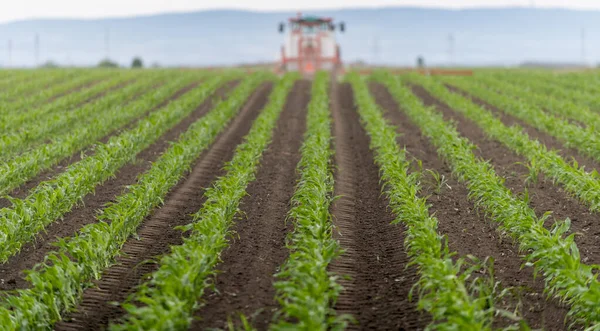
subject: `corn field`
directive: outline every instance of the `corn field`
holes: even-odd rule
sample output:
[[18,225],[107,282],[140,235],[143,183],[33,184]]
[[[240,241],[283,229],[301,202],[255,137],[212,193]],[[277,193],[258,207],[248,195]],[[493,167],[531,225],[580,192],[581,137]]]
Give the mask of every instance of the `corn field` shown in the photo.
[[600,133],[600,74],[593,71],[577,73],[480,69],[471,76],[433,76],[381,69],[364,76],[354,71],[338,77],[321,71],[309,80],[291,72],[278,76],[266,71],[210,70],[41,69],[0,71],[0,330],[498,330],[600,330]]

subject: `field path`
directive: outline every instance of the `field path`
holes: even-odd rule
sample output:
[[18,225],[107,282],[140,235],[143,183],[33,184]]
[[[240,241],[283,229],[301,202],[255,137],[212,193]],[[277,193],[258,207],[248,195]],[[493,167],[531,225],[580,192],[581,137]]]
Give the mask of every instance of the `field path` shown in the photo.
[[426,317],[416,311],[415,302],[408,299],[410,289],[417,280],[414,268],[406,268],[409,259],[404,250],[404,243],[403,225],[390,225],[394,217],[387,207],[387,201],[381,193],[379,182],[379,172],[369,148],[369,140],[359,121],[359,117],[354,105],[352,89],[349,84],[341,84],[333,87],[331,99],[334,123],[334,140],[336,152],[335,194],[340,197],[334,204],[332,208],[336,230],[335,234],[345,252],[339,259],[333,262],[332,271],[352,278],[340,282],[345,289],[341,294],[335,308],[340,313],[351,313],[356,319],[359,325],[350,325],[353,329],[404,330],[423,329],[427,323]]

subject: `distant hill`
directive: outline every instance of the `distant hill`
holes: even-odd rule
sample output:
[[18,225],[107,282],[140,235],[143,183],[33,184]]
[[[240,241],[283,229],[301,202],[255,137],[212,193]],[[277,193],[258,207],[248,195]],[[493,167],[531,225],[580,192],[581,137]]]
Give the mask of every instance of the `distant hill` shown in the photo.
[[[513,65],[528,61],[537,61],[545,63],[581,63],[581,29],[585,28],[587,43],[585,47],[586,58],[591,65],[600,61],[600,11],[579,11],[559,9],[527,9],[523,8],[450,10],[415,8],[381,8],[306,12],[312,14],[327,15],[346,22],[347,32],[339,37],[343,58],[347,61],[361,60],[392,65],[413,65],[418,55],[424,55],[427,64],[444,65],[450,61],[448,37],[451,32],[455,40],[454,63],[461,65]],[[31,66],[34,62],[34,37],[37,32],[40,37],[40,62],[51,60],[59,64],[94,65],[105,56],[105,30],[109,29],[111,58],[126,66],[134,56],[141,56],[147,65],[154,62],[166,65],[204,66],[274,61],[278,57],[282,36],[277,33],[277,23],[295,15],[291,12],[266,13],[243,11],[219,10],[113,19],[85,20],[60,19],[19,21],[0,25],[0,66],[8,62],[7,41],[12,40],[12,65]]]

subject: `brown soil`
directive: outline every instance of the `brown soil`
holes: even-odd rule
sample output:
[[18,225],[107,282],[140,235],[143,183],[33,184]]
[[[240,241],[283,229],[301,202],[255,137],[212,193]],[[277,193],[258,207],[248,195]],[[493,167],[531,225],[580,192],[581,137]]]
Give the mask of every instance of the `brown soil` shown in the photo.
[[[436,150],[430,142],[400,109],[386,89],[381,86],[375,86],[374,90],[378,100],[387,112],[386,117],[396,126],[403,135],[400,139],[410,154],[423,161],[423,168],[435,170],[447,180],[447,184],[439,193],[434,191],[432,184],[421,194],[429,195],[430,212],[435,214],[439,221],[439,233],[448,236],[449,248],[462,256],[470,254],[482,259],[494,257],[495,280],[500,282],[503,287],[511,287],[515,289],[515,298],[506,298],[508,302],[499,302],[500,307],[506,305],[510,308],[520,300],[523,307],[520,311],[531,327],[538,327],[550,330],[562,330],[564,326],[564,318],[566,311],[555,302],[545,300],[543,295],[544,285],[540,279],[534,280],[532,268],[521,269],[523,262],[519,256],[518,247],[509,240],[503,240],[496,230],[497,224],[485,219],[468,199],[467,187],[453,178],[449,167],[436,156]],[[494,163],[497,172],[501,175],[511,176],[514,180],[509,179],[506,184],[519,182],[519,175],[514,173],[522,169],[514,163],[521,161],[519,157],[504,148],[498,143],[486,139],[482,132],[472,123],[442,105],[435,103],[421,88],[415,88],[414,92],[425,101],[425,105],[435,105],[442,111],[447,120],[455,121],[461,133],[476,143],[481,148],[475,152],[486,159],[499,160],[499,164]]]
[[[94,149],[97,144],[106,144],[110,138],[134,127],[140,120],[144,118],[150,113],[163,107],[171,101],[175,100],[188,91],[195,87],[198,84],[191,84],[177,92],[167,100],[164,101],[147,111],[142,115],[122,127],[117,129],[98,140],[89,144],[91,145],[81,151],[77,151],[67,158],[64,159],[50,169],[42,172],[19,187],[13,190],[9,195],[12,197],[22,199],[29,195],[30,191],[44,181],[50,180],[62,172],[71,165],[79,161],[83,158],[94,154]],[[228,85],[217,90],[214,95],[222,96],[235,85]],[[0,198],[0,208],[7,207],[11,205],[8,199]]]
[[369,146],[369,139],[359,122],[359,117],[354,106],[352,89],[347,83],[333,88],[332,103],[336,156],[335,191],[341,198],[337,200],[332,209],[337,230],[336,236],[345,252],[331,267],[332,271],[342,275],[349,275],[350,279],[343,281],[342,285],[345,289],[340,296],[335,309],[340,313],[351,313],[356,319],[357,324],[350,327],[362,330],[415,330],[422,329],[428,324],[428,317],[416,311],[416,302],[408,300],[410,289],[418,279],[414,268],[407,268],[408,258],[403,248],[404,236],[404,226],[390,224],[394,217],[387,208],[388,202],[380,192],[379,173]]
[[[581,254],[581,261],[588,264],[600,264],[600,247],[598,243],[600,239],[600,225],[597,221],[600,213],[596,212],[591,212],[587,206],[564,191],[559,183],[554,184],[544,176],[540,175],[537,182],[525,185],[524,180],[529,174],[526,168],[521,165],[513,165],[511,169],[505,161],[505,170],[499,174],[507,178],[506,185],[515,192],[522,193],[526,188],[529,193],[530,203],[539,217],[546,211],[552,211],[552,215],[545,224],[549,229],[556,220],[572,219],[570,232],[577,233],[575,240]],[[543,133],[539,133],[539,137],[533,136],[532,131],[539,132],[522,122],[518,122],[533,139],[537,139],[549,147],[557,150],[563,147],[555,138]],[[574,158],[581,164],[586,165],[587,169],[595,168],[600,170],[599,163],[582,156],[572,149],[565,149],[560,152],[564,158],[568,160]],[[495,165],[507,160],[489,156],[481,155],[487,159],[493,159]],[[482,152],[487,150],[476,142]],[[496,109],[492,111],[497,115],[502,112]],[[525,158],[519,158],[519,162],[526,162]],[[481,103],[481,100],[475,102]],[[485,107],[490,109],[489,105]],[[512,122],[516,120],[511,118]]]
[[214,179],[223,174],[222,166],[232,157],[236,146],[240,143],[252,124],[253,120],[266,103],[270,89],[270,85],[263,85],[249,100],[238,115],[219,136],[211,148],[204,152],[192,168],[191,172],[176,185],[164,200],[165,204],[145,220],[137,232],[138,238],[130,238],[123,247],[121,256],[117,259],[117,263],[105,271],[101,279],[95,282],[95,286],[84,291],[83,299],[76,311],[69,315],[55,326],[55,330],[104,330],[110,321],[120,317],[124,313],[120,308],[111,304],[113,301],[123,302],[137,285],[145,280],[144,276],[157,269],[157,265],[145,262],[168,252],[171,245],[176,245],[182,242],[182,232],[173,228],[188,223],[192,220],[191,214],[197,211],[204,202],[203,195],[204,190]]
[[449,90],[471,99],[475,103],[491,111],[495,115],[502,120],[505,125],[511,126],[515,124],[521,126],[524,130],[532,139],[536,139],[549,148],[558,151],[560,155],[567,160],[575,159],[579,164],[590,170],[593,169],[600,171],[600,162],[583,155],[573,148],[568,148],[556,138],[547,133],[539,130],[519,119],[506,113],[500,109],[491,105],[483,100],[475,97],[461,90],[450,85],[445,85]]
[[[537,215],[542,216],[545,211],[552,211],[552,216],[544,223],[548,229],[558,220],[571,219],[571,227],[570,231],[577,234],[575,241],[580,251],[582,262],[589,264],[600,264],[600,258],[600,224],[597,220],[600,214],[591,212],[588,207],[572,197],[562,189],[559,183],[554,184],[541,174],[536,182],[525,185],[525,178],[530,174],[524,165],[514,164],[516,162],[526,162],[526,158],[517,156],[498,142],[492,141],[485,143],[486,139],[483,132],[471,122],[463,119],[458,126],[462,133],[468,124],[472,127],[471,132],[477,132],[478,136],[472,139],[479,148],[480,155],[485,159],[491,160],[496,167],[499,175],[506,178],[505,185],[518,194],[528,191],[530,200],[530,206],[535,210]],[[574,157],[585,164],[595,167],[597,163],[579,155],[575,151],[566,149],[562,151],[563,157]],[[544,134],[543,140],[538,139],[554,150],[562,147],[554,138]],[[417,92],[421,91],[422,97],[430,102],[436,101],[427,92],[417,88]],[[445,105],[441,105],[437,102],[438,107],[451,117],[454,112]],[[519,123],[531,137],[535,138],[522,123]],[[497,152],[492,150],[490,146],[496,146]],[[529,130],[533,130],[530,126]]]
[[218,292],[209,291],[205,297],[205,304],[196,314],[197,319],[193,324],[190,330],[203,330],[211,328],[227,328],[228,317],[235,322],[239,322],[238,314],[241,313],[250,318],[253,326],[260,330],[266,330],[273,313],[278,306],[275,300],[274,275],[288,256],[288,251],[285,246],[286,235],[292,231],[293,224],[285,221],[297,180],[296,167],[301,157],[300,148],[306,125],[306,107],[310,99],[310,81],[299,81],[289,95],[286,105],[278,121],[272,142],[263,156],[256,180],[247,187],[248,196],[243,199],[240,208],[245,217],[234,225],[233,230],[235,234],[231,245],[222,255],[223,262],[216,268],[220,271],[215,283]]
[[212,100],[208,99],[192,113],[168,131],[150,146],[138,154],[135,161],[126,165],[119,170],[114,177],[95,188],[95,192],[84,197],[82,202],[60,220],[51,223],[33,242],[27,243],[19,253],[0,266],[0,278],[6,282],[0,284],[1,290],[27,287],[29,285],[21,271],[32,268],[36,264],[43,261],[44,256],[50,251],[55,249],[54,244],[56,239],[72,235],[82,227],[95,221],[96,212],[126,189],[128,185],[135,184],[138,175],[149,169],[154,161],[168,148],[170,141],[176,140],[179,135],[187,130],[190,125],[209,111],[212,107]]
[[[100,79],[96,80],[80,85],[69,90],[55,95],[50,98],[45,102],[46,104],[54,101],[67,95],[72,94],[91,87],[100,83],[106,79],[105,77],[104,79]],[[130,81],[122,83],[90,98],[83,103],[99,98],[108,92],[124,87],[126,85],[131,84],[135,81],[131,80]]]

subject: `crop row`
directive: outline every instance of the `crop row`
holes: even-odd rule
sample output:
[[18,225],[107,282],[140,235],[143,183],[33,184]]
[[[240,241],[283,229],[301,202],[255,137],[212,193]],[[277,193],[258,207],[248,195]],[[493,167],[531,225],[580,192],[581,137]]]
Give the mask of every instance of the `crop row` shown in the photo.
[[514,152],[527,158],[529,162],[528,166],[534,176],[541,172],[553,181],[561,184],[567,192],[589,205],[591,210],[596,211],[600,210],[600,177],[596,171],[589,173],[575,163],[571,165],[562,158],[557,152],[547,149],[545,145],[536,140],[530,138],[519,125],[507,126],[489,111],[479,106],[467,98],[455,93],[450,92],[444,85],[432,79],[419,76],[406,76],[407,80],[422,85],[430,94],[448,105],[456,111],[461,113],[473,121],[490,137],[502,143]]
[[[496,90],[503,94],[514,96],[527,101],[558,116],[568,119],[572,119],[593,128],[600,128],[600,114],[591,110],[585,105],[571,101],[563,97],[557,97],[553,94],[546,93],[541,89],[535,88],[539,84],[534,78],[518,84],[504,81],[506,80],[486,77],[478,77],[477,80],[488,85],[491,89]],[[564,88],[558,88],[564,91]]]
[[[81,126],[86,125],[96,117],[101,116],[103,110],[125,103],[135,98],[138,94],[147,90],[158,82],[160,78],[154,78],[148,77],[148,78],[130,85],[124,88],[120,92],[111,93],[107,96],[86,104],[76,109],[69,111],[62,111],[44,116],[39,120],[30,122],[22,126],[20,130],[8,133],[0,137],[0,160],[5,159],[24,152],[37,143],[41,141],[50,141],[55,139],[57,135],[72,128],[74,123]],[[102,86],[103,89],[122,84],[131,79],[128,76],[121,79],[107,81],[107,86]],[[66,109],[73,108],[74,104],[64,105]],[[7,125],[17,126],[17,123],[10,121]],[[78,97],[69,100],[72,101],[78,101]],[[27,112],[23,114],[29,114],[32,112]]]
[[19,251],[22,245],[33,238],[36,234],[46,226],[69,211],[88,194],[93,192],[95,187],[112,177],[124,165],[134,160],[136,155],[154,142],[163,134],[189,114],[220,85],[226,80],[225,76],[218,76],[174,101],[140,121],[135,127],[116,136],[111,137],[107,143],[96,145],[95,154],[87,157],[72,165],[65,171],[53,179],[40,184],[24,199],[11,199],[13,207],[0,210],[0,260],[5,261],[12,255]]
[[597,280],[596,267],[581,262],[579,252],[574,240],[575,233],[564,237],[569,228],[570,220],[556,222],[549,231],[543,226],[548,214],[538,218],[525,200],[515,197],[509,189],[503,185],[504,179],[497,175],[490,164],[476,157],[472,151],[476,146],[460,135],[453,126],[444,121],[443,116],[427,107],[394,77],[384,75],[378,79],[385,84],[396,100],[414,123],[416,123],[437,149],[440,156],[446,160],[459,180],[465,183],[469,191],[469,198],[477,204],[491,219],[499,224],[499,230],[502,235],[508,235],[517,242],[526,264],[534,267],[535,271],[542,274],[546,284],[546,293],[556,298],[570,306],[569,315],[573,323],[580,323],[594,330],[600,329],[600,285]]
[[[560,75],[553,80],[550,75],[533,75],[529,74],[525,75],[511,75],[503,74],[499,77],[504,81],[524,87],[536,93],[542,94],[554,100],[562,100],[574,102],[592,107],[598,111],[600,104],[596,95],[598,91],[588,92],[586,88],[576,89],[565,88],[563,82],[559,83]],[[569,84],[577,86],[582,85],[582,81],[578,82],[569,78]]]
[[432,317],[431,327],[435,329],[459,330],[471,330],[490,329],[494,310],[493,297],[489,296],[488,284],[493,281],[487,277],[474,277],[473,271],[481,269],[482,265],[473,261],[462,258],[452,261],[456,253],[449,250],[443,236],[437,232],[438,222],[436,216],[430,215],[426,198],[419,197],[421,174],[416,171],[409,174],[410,164],[406,157],[406,151],[398,145],[396,128],[385,121],[382,111],[376,104],[365,83],[358,74],[352,73],[348,78],[353,87],[355,100],[361,120],[370,139],[370,144],[375,156],[375,161],[379,168],[385,194],[389,200],[389,204],[395,216],[394,223],[403,223],[406,227],[406,236],[404,244],[411,260],[410,264],[417,267],[419,279],[416,285],[419,298],[418,307],[428,312]]
[[301,149],[302,155],[297,167],[300,178],[291,201],[292,207],[286,216],[294,223],[294,231],[288,236],[287,245],[291,253],[276,276],[277,280],[274,285],[277,292],[276,296],[281,308],[277,314],[277,321],[271,329],[280,330],[322,330],[339,329],[345,326],[347,318],[343,316],[338,317],[332,308],[342,288],[337,282],[337,276],[328,271],[329,263],[341,253],[339,243],[332,238],[333,226],[329,209],[333,198],[334,183],[331,162],[333,151],[331,147],[331,123],[328,93],[329,78],[327,73],[319,72],[314,78],[307,116],[307,128]]
[[[0,95],[5,95],[5,93],[17,86],[22,85],[26,81],[36,76],[40,75],[40,73],[32,70],[15,70],[3,69],[1,77],[2,79],[0,82]],[[42,71],[42,75],[48,73],[48,71]]]
[[27,82],[23,82],[19,84],[14,84],[7,87],[4,91],[0,92],[0,114],[7,110],[5,106],[15,102],[23,102],[24,100],[23,96],[31,97],[37,100],[41,96],[47,95],[44,89],[53,87],[68,81],[74,77],[76,77],[81,73],[75,70],[60,70],[58,71],[48,71],[45,75],[41,75],[36,77],[31,77]]
[[111,324],[110,330],[138,330],[142,329],[165,330],[174,330],[185,329],[191,323],[193,311],[199,307],[197,302],[210,284],[209,279],[216,273],[215,266],[219,261],[220,252],[228,245],[227,237],[230,232],[230,228],[235,216],[239,214],[239,203],[246,194],[247,185],[255,179],[255,175],[263,153],[271,141],[274,129],[288,94],[297,78],[296,74],[287,74],[275,86],[267,104],[253,124],[243,143],[237,146],[234,156],[225,166],[227,173],[218,179],[204,193],[206,201],[198,212],[193,215],[193,222],[181,228],[189,233],[181,245],[173,246],[170,253],[160,259],[159,268],[150,276],[150,280],[145,283],[128,300],[139,304],[128,303],[123,305],[128,314],[117,324]]
[[45,80],[41,79],[33,82],[29,88],[34,88],[31,92],[17,90],[14,100],[10,101],[11,99],[7,97],[7,103],[4,107],[0,107],[0,114],[5,115],[13,111],[26,111],[32,108],[39,106],[65,94],[76,88],[97,82],[99,80],[105,79],[110,76],[108,72],[100,71],[77,75],[74,79],[72,74],[61,79],[54,79],[58,81],[46,87],[39,84]]
[[12,133],[20,131],[28,131],[31,126],[39,125],[40,122],[44,122],[48,116],[60,113],[63,114],[69,111],[73,108],[97,96],[98,95],[132,80],[132,74],[120,74],[97,83],[81,88],[81,90],[59,97],[52,101],[37,107],[32,107],[23,112],[20,106],[12,106],[11,111],[0,118],[0,129],[7,133]]
[[[553,83],[567,89],[596,94],[600,93],[600,76],[594,73],[586,74],[576,73],[569,73],[560,75],[552,76],[548,79],[544,81],[551,83]],[[598,106],[600,105],[599,101],[596,101],[588,105],[600,110]]]
[[[193,82],[194,78],[190,76],[183,76],[171,82],[127,105],[120,105],[100,111],[96,117],[86,126],[77,127],[70,132],[55,137],[51,143],[39,146],[20,155],[10,160],[0,163],[0,193],[5,194],[19,186],[45,170],[93,143],[117,129],[129,123],[172,97],[174,93]],[[130,96],[119,93],[119,96],[125,100]]]
[[60,319],[63,313],[74,307],[78,302],[84,289],[89,285],[91,280],[100,278],[102,271],[112,265],[125,241],[132,236],[145,217],[149,215],[152,209],[160,205],[167,194],[179,181],[189,169],[194,160],[213,143],[216,137],[235,115],[255,88],[267,78],[262,74],[255,74],[241,82],[226,100],[218,103],[213,110],[190,126],[188,130],[157,159],[149,170],[140,176],[136,184],[129,187],[127,191],[116,198],[115,202],[108,205],[97,215],[98,222],[85,226],[72,238],[62,238],[58,244],[59,250],[48,254],[42,263],[29,270],[27,278],[31,285],[28,289],[21,290],[5,299],[5,303],[0,308],[0,324],[7,326],[7,330],[18,330],[22,325],[26,329],[38,329],[47,328]]
[[464,91],[489,103],[510,115],[514,116],[526,123],[557,138],[565,144],[565,146],[579,150],[580,152],[597,160],[600,160],[600,137],[592,127],[585,128],[569,123],[568,121],[547,113],[526,99],[517,99],[507,95],[500,94],[487,88],[487,85],[477,81],[458,78],[444,78],[444,80]]

